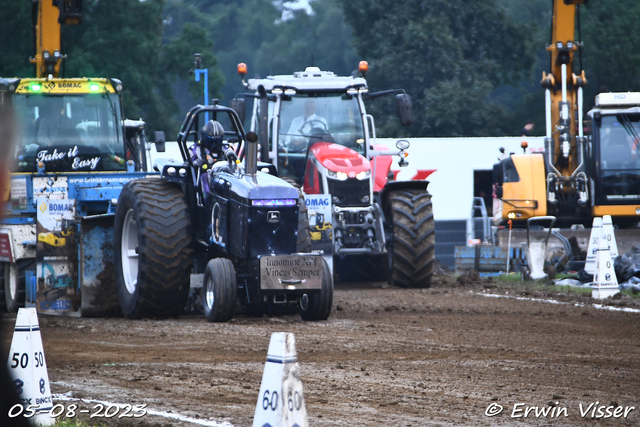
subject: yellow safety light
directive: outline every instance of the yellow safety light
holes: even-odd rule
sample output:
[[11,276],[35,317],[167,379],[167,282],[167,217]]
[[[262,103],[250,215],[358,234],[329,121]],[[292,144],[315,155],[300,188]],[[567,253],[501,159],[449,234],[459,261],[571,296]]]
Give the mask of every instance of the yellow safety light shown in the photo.
[[359,71],[364,74],[364,73],[368,72],[368,62],[366,61],[360,61],[359,64]]
[[243,76],[247,74],[247,67],[246,63],[239,63],[237,66],[237,71],[239,75]]

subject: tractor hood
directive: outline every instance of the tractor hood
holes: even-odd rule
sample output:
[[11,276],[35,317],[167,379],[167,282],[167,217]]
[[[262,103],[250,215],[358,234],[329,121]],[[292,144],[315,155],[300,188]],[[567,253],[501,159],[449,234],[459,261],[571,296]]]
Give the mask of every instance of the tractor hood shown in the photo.
[[317,160],[327,169],[336,172],[343,172],[352,177],[361,172],[371,170],[370,162],[358,152],[352,149],[335,143],[323,142],[319,142],[312,145],[310,150]]

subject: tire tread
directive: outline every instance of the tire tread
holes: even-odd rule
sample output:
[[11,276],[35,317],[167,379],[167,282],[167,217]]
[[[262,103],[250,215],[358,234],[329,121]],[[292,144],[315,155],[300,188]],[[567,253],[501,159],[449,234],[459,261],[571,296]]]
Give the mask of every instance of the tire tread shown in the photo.
[[[192,263],[192,248],[191,225],[188,208],[181,190],[178,186],[159,178],[142,178],[128,183],[123,187],[118,204],[130,198],[134,201],[130,207],[134,212],[139,232],[138,290],[135,303],[129,310],[123,309],[127,317],[136,318],[146,317],[163,318],[180,315],[186,304],[190,286],[190,275]],[[122,274],[120,252],[120,247],[114,247],[116,252],[116,265],[121,267],[117,273],[118,293],[121,297],[121,286],[127,293]]]
[[401,287],[429,287],[432,279],[435,253],[435,227],[432,207],[431,196],[426,190],[395,190],[389,197],[393,222],[393,264],[391,280],[392,284]]

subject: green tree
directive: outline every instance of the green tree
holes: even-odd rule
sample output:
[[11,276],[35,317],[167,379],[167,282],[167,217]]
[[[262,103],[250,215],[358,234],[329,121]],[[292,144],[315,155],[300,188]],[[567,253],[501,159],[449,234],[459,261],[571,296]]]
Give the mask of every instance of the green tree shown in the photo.
[[[243,91],[237,72],[237,64],[244,61],[248,66],[248,78],[258,74],[263,77],[273,74],[290,74],[310,66],[312,55],[314,65],[339,74],[350,74],[357,63],[357,56],[351,44],[351,28],[345,21],[343,13],[336,0],[311,0],[309,4],[313,12],[309,14],[302,10],[291,10],[289,2],[265,0],[222,0],[214,2],[202,0],[168,0],[164,13],[165,26],[164,37],[165,41],[175,36],[186,23],[193,22],[207,29],[207,36],[214,41],[213,50],[225,79],[225,85],[221,88],[223,102],[227,103],[239,92]],[[281,19],[286,11],[290,11],[288,19]]]
[[296,71],[300,71],[311,65],[317,66],[324,70],[332,71],[339,75],[350,75],[353,69],[357,66],[358,60],[355,50],[351,44],[352,36],[351,28],[346,22],[342,11],[335,0],[328,0],[320,1],[316,0],[309,3],[313,13],[309,14],[302,9],[291,11],[291,18],[284,20],[278,20],[275,24],[275,36],[273,40],[263,41],[256,57],[261,69],[266,69],[269,74],[290,74]]
[[255,59],[264,40],[273,40],[275,21],[281,16],[282,10],[273,2],[269,0],[221,0],[216,2],[200,0],[168,0],[164,13],[165,28],[164,33],[165,41],[178,34],[186,23],[195,23],[206,30],[206,38],[213,41],[213,49],[209,52],[215,54],[219,68],[226,82],[226,86],[218,88],[222,101],[227,102],[243,89],[236,71],[237,64],[241,62],[247,63],[250,75],[263,71],[258,65]]
[[612,91],[640,91],[640,53],[637,48],[640,43],[640,33],[637,26],[640,21],[640,2],[632,0],[603,0],[598,2],[590,2],[587,7],[582,7],[582,35],[584,40],[583,61],[588,83],[585,89],[585,107],[589,109],[593,104],[594,98],[601,86],[606,86]]
[[[212,53],[213,43],[207,38],[204,30],[195,24],[184,25],[178,33],[162,43],[164,1],[159,0],[142,2],[135,0],[95,0],[84,5],[85,19],[82,25],[64,28],[63,36],[69,57],[65,69],[66,76],[115,77],[121,79],[125,89],[123,93],[125,116],[132,118],[140,117],[147,122],[149,131],[163,130],[170,135],[176,132],[182,114],[176,101],[179,91],[175,93],[172,87],[175,82],[194,80],[188,72],[193,66],[193,52],[203,51],[203,61],[210,63],[209,82],[211,96],[215,96],[222,83],[222,77],[215,67],[216,63]],[[203,89],[191,81],[189,88],[193,96]]]
[[370,62],[369,85],[374,90],[402,87],[413,97],[414,123],[408,130],[400,130],[390,101],[373,103],[372,109],[381,119],[381,132],[388,135],[407,134],[425,136],[459,136],[499,135],[511,133],[507,108],[495,99],[494,91],[500,86],[518,83],[531,66],[523,27],[516,24],[494,0],[481,0],[474,2],[472,7],[464,0],[435,0],[428,2],[413,0],[398,2],[390,0],[365,0],[357,3],[340,0],[347,20],[353,26],[355,43],[359,54]]
[[31,23],[30,4],[26,2],[19,2],[7,0],[0,0],[0,39],[3,45],[0,58],[0,76],[5,77],[31,77],[35,75],[35,66],[29,63],[29,58],[35,55],[33,32],[31,28]]

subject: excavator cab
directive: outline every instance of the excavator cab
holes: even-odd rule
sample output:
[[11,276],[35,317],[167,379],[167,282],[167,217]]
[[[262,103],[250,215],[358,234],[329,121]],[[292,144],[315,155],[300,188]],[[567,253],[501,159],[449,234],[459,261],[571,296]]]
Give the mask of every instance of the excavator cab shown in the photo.
[[632,221],[637,221],[638,209],[640,202],[640,93],[607,93],[599,94],[596,99],[596,106],[587,114],[591,124],[591,151],[589,155],[589,170],[594,183],[594,214],[600,216],[605,214],[612,215],[617,222]]
[[15,92],[8,93],[12,108],[20,124],[20,130],[15,153],[15,172],[72,172],[95,171],[127,171],[126,161],[130,159],[140,166],[139,150],[131,147],[131,142],[125,139],[120,98],[112,83],[105,79],[63,79],[55,80],[33,79],[24,79],[16,83]]

